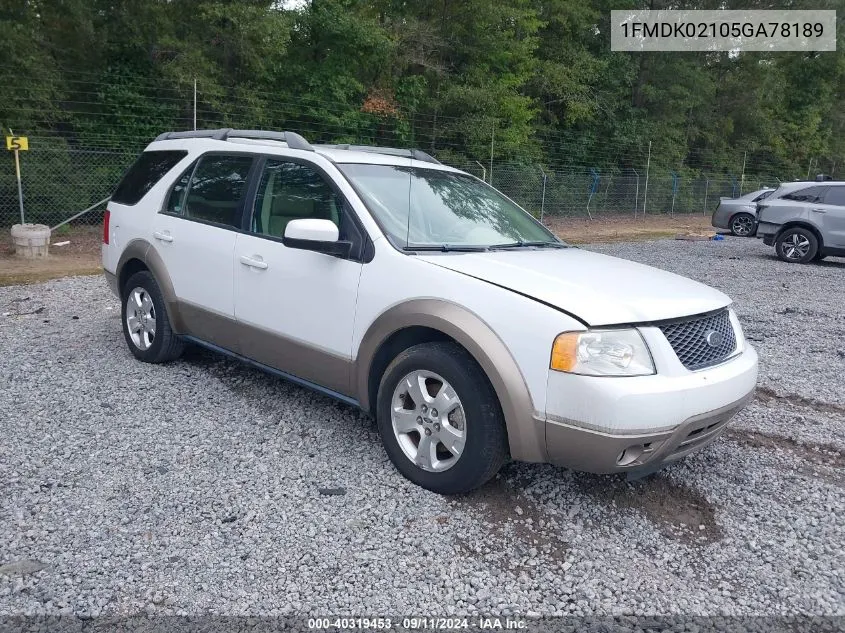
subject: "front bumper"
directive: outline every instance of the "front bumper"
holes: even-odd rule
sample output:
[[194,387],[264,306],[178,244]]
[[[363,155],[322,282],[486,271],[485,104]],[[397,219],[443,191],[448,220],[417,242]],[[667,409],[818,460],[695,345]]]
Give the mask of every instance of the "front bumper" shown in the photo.
[[550,372],[545,431],[548,459],[553,464],[599,474],[652,470],[700,449],[712,442],[724,431],[729,420],[752,399],[757,378],[758,358],[753,348],[745,344],[741,353],[721,365],[704,370],[671,376],[660,375],[626,378],[592,377]]
[[722,434],[731,418],[753,398],[753,391],[738,401],[715,410],[689,418],[672,431],[634,435],[617,435],[584,429],[553,422],[547,423],[547,445],[552,463],[582,471],[603,474],[622,472],[636,473],[643,470],[652,470],[688,455],[707,446]]

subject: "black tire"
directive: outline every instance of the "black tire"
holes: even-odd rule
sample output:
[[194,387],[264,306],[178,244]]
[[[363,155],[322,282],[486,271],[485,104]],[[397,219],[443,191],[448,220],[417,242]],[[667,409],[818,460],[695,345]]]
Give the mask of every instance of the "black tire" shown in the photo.
[[730,229],[732,235],[739,237],[752,237],[756,232],[756,228],[754,225],[755,219],[753,215],[744,212],[742,213],[738,213],[731,218]]
[[[438,342],[417,345],[402,351],[388,366],[382,378],[378,392],[376,415],[379,431],[388,456],[401,474],[414,483],[433,492],[445,495],[466,493],[484,484],[495,475],[508,458],[508,443],[504,419],[498,399],[484,372],[464,349],[453,343]],[[414,371],[435,372],[451,385],[461,402],[465,418],[465,445],[453,466],[441,472],[434,472],[421,468],[405,454],[394,433],[391,414],[394,392],[401,380]]]
[[[786,230],[779,234],[775,240],[775,247],[777,256],[783,261],[790,263],[807,263],[813,260],[816,256],[818,252],[818,240],[813,232],[808,229],[801,227],[793,227]],[[807,244],[806,250],[800,251],[795,248],[795,241]]]
[[[177,359],[182,354],[184,347],[184,341],[173,332],[167,313],[162,293],[153,275],[148,271],[141,271],[132,275],[127,281],[121,292],[122,301],[121,320],[124,337],[131,353],[139,360],[150,363],[162,363]],[[149,297],[152,302],[156,324],[154,336],[145,350],[133,341],[127,320],[127,303],[129,296],[136,288],[143,290]]]

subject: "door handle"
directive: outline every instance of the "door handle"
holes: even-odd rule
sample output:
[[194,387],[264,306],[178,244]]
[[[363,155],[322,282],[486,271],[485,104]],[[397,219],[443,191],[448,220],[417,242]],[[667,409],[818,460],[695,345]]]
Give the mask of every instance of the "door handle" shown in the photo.
[[818,213],[826,213],[826,209],[820,208],[813,208],[812,211]]
[[240,256],[240,260],[241,264],[257,269],[264,270],[268,268],[268,263],[264,262],[259,256],[254,256],[252,257],[243,255],[245,256]]
[[168,231],[160,232],[162,231],[157,231],[153,233],[154,238],[164,242],[173,242],[173,238]]

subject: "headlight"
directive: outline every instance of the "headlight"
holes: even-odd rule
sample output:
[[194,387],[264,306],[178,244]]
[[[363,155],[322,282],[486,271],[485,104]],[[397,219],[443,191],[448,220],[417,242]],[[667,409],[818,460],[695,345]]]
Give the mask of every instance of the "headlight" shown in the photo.
[[640,333],[635,329],[620,329],[618,330],[590,330],[583,332],[566,332],[557,336],[553,345],[550,366],[554,370],[577,374],[597,376],[636,376],[656,374],[653,361],[647,346]]

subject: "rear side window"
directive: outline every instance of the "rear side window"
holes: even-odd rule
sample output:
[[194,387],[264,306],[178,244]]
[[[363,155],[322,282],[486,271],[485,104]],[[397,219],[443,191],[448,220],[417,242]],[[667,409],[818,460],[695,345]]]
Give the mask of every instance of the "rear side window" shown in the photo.
[[120,204],[131,205],[137,204],[161,178],[189,153],[184,150],[169,150],[167,151],[148,151],[143,153],[130,168],[124,176],[111,198],[112,201]]
[[803,189],[787,194],[782,197],[783,199],[804,202],[819,202],[824,196],[825,190],[829,187],[821,186],[815,186]]
[[845,206],[845,186],[831,186],[825,195],[824,202],[826,204],[841,206]]
[[184,207],[184,216],[190,218],[236,228],[241,226],[242,203],[247,186],[247,180],[253,160],[253,156],[233,155],[208,155],[202,157],[192,176]]

